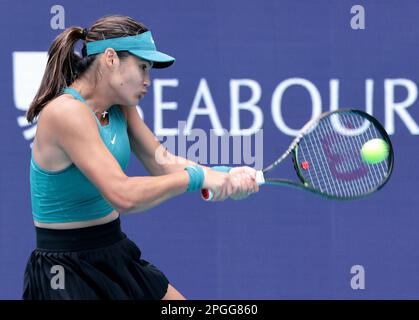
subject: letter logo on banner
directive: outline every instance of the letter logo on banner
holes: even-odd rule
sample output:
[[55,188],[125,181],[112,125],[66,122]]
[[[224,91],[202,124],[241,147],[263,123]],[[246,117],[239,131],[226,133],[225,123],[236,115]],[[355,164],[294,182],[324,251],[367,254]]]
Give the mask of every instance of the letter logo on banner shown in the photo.
[[[217,135],[223,135],[224,133],[216,108],[215,104],[210,91],[207,81],[204,78],[200,80],[196,94],[194,98],[190,112],[187,121],[185,132],[186,135],[190,133],[190,132],[193,127],[194,120],[197,115],[203,115],[208,116],[214,130]],[[202,101],[206,108],[199,108],[201,101]]]
[[52,14],[56,14],[51,18],[50,22],[50,25],[53,30],[61,29],[61,30],[65,29],[65,10],[63,6],[61,5],[55,5],[51,7],[51,11],[49,12]]
[[351,274],[355,274],[354,275],[351,279],[351,288],[355,290],[364,289],[365,289],[365,270],[363,266],[361,265],[355,265],[351,267]]
[[352,17],[351,22],[351,28],[355,30],[361,29],[364,30],[365,28],[365,10],[363,6],[359,5],[353,5],[351,9],[351,13],[356,14]]
[[[230,105],[231,113],[230,122],[231,124],[230,135],[238,135],[249,136],[258,132],[262,128],[263,122],[263,114],[259,106],[255,105],[260,101],[262,91],[259,83],[251,79],[230,79]],[[240,119],[240,111],[245,110],[249,112],[253,115],[253,121],[250,127],[245,129],[241,128]],[[251,97],[248,101],[244,102],[239,101],[241,87],[246,87],[250,89],[251,93]]]
[[[23,135],[25,139],[30,141],[35,137],[36,129],[36,122],[33,124],[28,123],[25,116],[30,104],[35,96],[41,82],[46,65],[47,59],[47,52],[13,52],[13,92],[14,102],[17,109],[24,112],[17,119],[18,124],[23,130]],[[30,146],[32,147],[32,142]]]
[[[410,133],[414,135],[419,135],[419,128],[417,124],[409,113],[406,109],[411,107],[416,102],[418,94],[418,90],[416,85],[412,80],[406,79],[400,78],[402,79],[386,79],[384,83],[385,89],[385,129],[390,135],[395,133],[395,120],[394,114],[396,113],[407,127]],[[407,97],[402,101],[396,102],[395,95],[395,89],[397,86],[404,87],[407,92]]]
[[291,78],[285,80],[278,85],[275,89],[272,98],[271,107],[271,111],[274,122],[278,129],[279,129],[284,133],[291,136],[296,136],[300,129],[293,129],[287,126],[283,118],[281,110],[282,110],[282,98],[285,92],[289,87],[294,86],[300,86],[307,90],[311,98],[312,103],[311,107],[312,111],[311,119],[318,117],[322,111],[322,105],[320,93],[313,83],[305,79],[301,78]]

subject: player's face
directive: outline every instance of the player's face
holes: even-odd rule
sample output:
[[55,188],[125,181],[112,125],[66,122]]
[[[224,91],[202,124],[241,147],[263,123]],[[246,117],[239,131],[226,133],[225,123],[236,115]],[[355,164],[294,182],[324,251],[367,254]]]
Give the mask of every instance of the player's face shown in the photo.
[[139,58],[131,55],[127,57],[119,60],[120,62],[118,67],[112,75],[111,85],[118,95],[118,99],[122,105],[131,106],[136,106],[139,100],[143,98],[147,92],[147,89],[150,85],[150,70],[152,66],[151,62]]

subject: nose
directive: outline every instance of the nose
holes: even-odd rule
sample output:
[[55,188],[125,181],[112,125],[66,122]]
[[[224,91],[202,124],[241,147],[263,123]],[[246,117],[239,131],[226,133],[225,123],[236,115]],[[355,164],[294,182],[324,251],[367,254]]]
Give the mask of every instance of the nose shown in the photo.
[[151,82],[150,75],[147,71],[144,77],[143,83],[146,88],[150,86]]

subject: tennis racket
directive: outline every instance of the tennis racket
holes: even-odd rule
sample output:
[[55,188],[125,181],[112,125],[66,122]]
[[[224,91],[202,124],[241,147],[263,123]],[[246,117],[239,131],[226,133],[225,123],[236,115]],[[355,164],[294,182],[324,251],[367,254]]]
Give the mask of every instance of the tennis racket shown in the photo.
[[[257,171],[256,182],[260,185],[274,185],[295,187],[312,192],[330,199],[344,200],[364,197],[382,188],[390,178],[393,168],[393,148],[388,135],[383,127],[374,117],[360,110],[349,109],[327,112],[305,124],[287,150],[276,160],[261,171]],[[274,169],[289,156],[291,155],[298,181],[272,177]],[[364,151],[371,143],[381,142],[378,152],[382,159],[373,156],[372,161],[365,156]],[[204,200],[211,200],[214,194],[211,190],[201,189]],[[378,151],[373,148],[372,152]]]

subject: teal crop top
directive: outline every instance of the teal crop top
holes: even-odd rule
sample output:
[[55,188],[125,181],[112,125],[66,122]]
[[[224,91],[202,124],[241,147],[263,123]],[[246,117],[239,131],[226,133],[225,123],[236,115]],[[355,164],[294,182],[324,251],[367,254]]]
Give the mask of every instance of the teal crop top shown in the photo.
[[[50,223],[82,221],[91,220],[103,217],[113,211],[111,204],[104,198],[100,192],[77,167],[74,163],[62,170],[58,171],[49,171],[42,168],[36,163],[32,153],[30,164],[30,184],[32,208],[32,212],[34,220],[45,223]],[[100,135],[104,143],[109,150],[119,163],[123,170],[127,169],[131,151],[127,129],[127,122],[123,113],[119,106],[115,105],[108,109],[109,115],[109,124],[103,127],[91,108],[88,106],[96,120],[100,131]],[[74,98],[81,101],[87,105],[85,101],[75,89],[68,87],[62,92],[71,94]]]

